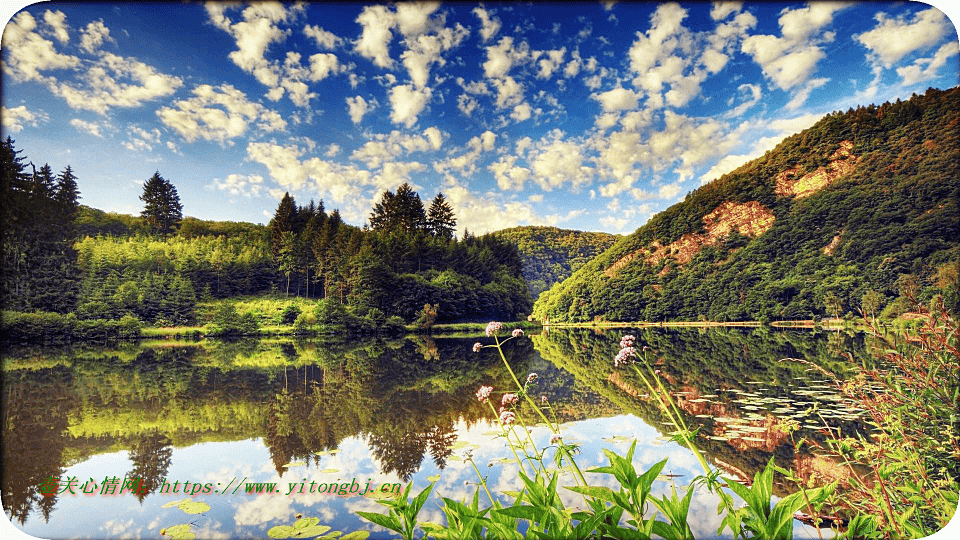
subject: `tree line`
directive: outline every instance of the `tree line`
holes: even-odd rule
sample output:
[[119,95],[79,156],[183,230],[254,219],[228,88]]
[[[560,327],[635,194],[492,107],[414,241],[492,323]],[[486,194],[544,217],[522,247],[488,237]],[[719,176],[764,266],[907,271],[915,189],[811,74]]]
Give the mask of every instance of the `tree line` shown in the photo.
[[182,216],[183,206],[175,186],[157,171],[143,185],[143,211],[137,216],[113,214],[80,205],[77,181],[69,166],[56,177],[48,165],[36,169],[22,157],[9,137],[3,144],[3,273],[2,298],[5,311],[72,313],[81,319],[117,320],[129,316],[154,325],[187,325],[195,322],[197,304],[222,298],[269,293],[329,301],[362,317],[374,310],[377,321],[395,315],[409,322],[428,317],[430,322],[519,318],[529,312],[532,303],[523,280],[519,254],[514,244],[489,236],[455,238],[456,214],[441,192],[427,209],[409,183],[384,193],[363,228],[344,223],[337,209],[327,213],[323,201],[302,206],[285,193],[268,225],[200,220]]

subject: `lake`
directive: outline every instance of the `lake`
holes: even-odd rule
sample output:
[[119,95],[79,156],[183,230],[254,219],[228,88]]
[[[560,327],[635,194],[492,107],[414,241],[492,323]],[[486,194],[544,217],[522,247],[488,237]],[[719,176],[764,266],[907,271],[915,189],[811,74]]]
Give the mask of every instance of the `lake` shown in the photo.
[[[371,538],[396,536],[356,516],[355,511],[385,512],[374,494],[412,484],[413,494],[436,482],[420,520],[444,522],[439,496],[460,500],[472,497],[479,484],[475,464],[496,497],[520,488],[516,464],[489,406],[474,396],[480,385],[493,386],[495,399],[516,389],[495,348],[472,352],[474,342],[492,343],[492,338],[409,336],[400,340],[326,341],[307,340],[171,341],[55,349],[5,350],[3,369],[3,505],[9,519],[26,533],[41,538],[159,538],[161,530],[192,533],[198,538],[266,538],[273,527],[293,524],[301,514],[340,532],[371,531]],[[821,444],[834,433],[854,434],[865,428],[859,408],[840,397],[832,381],[806,363],[781,359],[803,359],[841,375],[848,365],[843,354],[860,361],[866,353],[862,334],[765,328],[619,329],[612,330],[554,329],[508,341],[502,349],[519,378],[538,373],[533,397],[544,397],[562,426],[563,441],[581,444],[577,462],[582,470],[607,464],[603,448],[623,454],[636,439],[635,465],[640,472],[666,457],[668,462],[653,492],[668,493],[672,484],[683,488],[702,471],[692,452],[669,437],[675,431],[631,369],[612,367],[622,334],[634,334],[671,393],[709,462],[730,478],[751,477],[771,459],[802,477],[842,478],[843,468],[814,452],[793,450],[801,437]],[[714,538],[720,523],[715,495],[697,491],[690,509],[692,531],[700,538]],[[550,432],[524,414],[539,449],[550,445]],[[775,429],[779,418],[797,420],[802,427],[792,438]],[[247,494],[247,484],[276,483],[277,494]],[[331,483],[357,485],[356,494],[328,494]],[[584,507],[579,495],[562,489],[567,507]],[[608,475],[586,473],[591,484],[613,486]],[[798,536],[816,537],[816,532],[795,521]],[[125,477],[142,479],[140,489],[122,484]],[[561,485],[574,485],[572,477],[561,476]],[[781,496],[790,491],[779,485],[774,491]],[[481,488],[481,506],[490,504]],[[52,491],[49,478],[61,480]]]

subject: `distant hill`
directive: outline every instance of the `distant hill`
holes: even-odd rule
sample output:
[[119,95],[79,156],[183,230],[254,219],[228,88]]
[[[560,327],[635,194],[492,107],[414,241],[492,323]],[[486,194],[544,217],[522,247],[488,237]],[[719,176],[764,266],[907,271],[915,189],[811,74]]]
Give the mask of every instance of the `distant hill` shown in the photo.
[[951,309],[958,309],[957,270],[960,259],[960,89],[931,90],[908,101],[868,106],[828,115],[812,127],[781,142],[775,149],[689,194],[685,200],[665,210],[538,298],[532,314],[539,320],[583,322],[597,319],[615,321],[797,319],[858,312],[862,305],[870,311],[904,311],[911,295],[923,299],[942,293]]
[[502,230],[493,234],[498,237],[516,242],[521,254],[523,273],[532,296],[535,300],[540,293],[568,277],[575,271],[614,244],[621,237],[608,233],[579,231],[540,226],[523,226]]

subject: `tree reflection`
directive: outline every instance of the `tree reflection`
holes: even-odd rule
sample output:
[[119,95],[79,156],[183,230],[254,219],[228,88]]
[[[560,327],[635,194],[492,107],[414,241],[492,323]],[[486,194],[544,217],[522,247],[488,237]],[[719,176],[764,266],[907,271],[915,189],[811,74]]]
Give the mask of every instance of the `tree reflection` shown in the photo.
[[134,494],[141,503],[147,495],[156,491],[166,476],[170,466],[173,451],[171,441],[167,436],[157,432],[140,435],[130,450],[130,459],[133,465],[132,470],[127,474],[127,478],[134,480],[140,479],[139,487]]

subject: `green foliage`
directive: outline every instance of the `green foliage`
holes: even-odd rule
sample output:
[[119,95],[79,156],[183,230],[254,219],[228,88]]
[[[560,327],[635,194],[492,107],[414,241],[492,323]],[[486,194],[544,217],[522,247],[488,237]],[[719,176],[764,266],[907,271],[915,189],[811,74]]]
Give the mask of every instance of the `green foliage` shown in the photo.
[[144,207],[141,216],[153,232],[163,235],[171,234],[177,229],[182,219],[182,205],[176,189],[172,183],[161,177],[158,171],[145,182],[140,200],[144,202]]
[[618,240],[619,236],[606,233],[578,231],[539,226],[522,226],[495,232],[495,236],[516,243],[522,258],[523,276],[534,299],[557,283],[561,282],[592,259],[610,247]]
[[417,525],[417,517],[432,489],[434,484],[432,483],[412,499],[408,499],[412,484],[408,484],[403,493],[396,499],[377,500],[377,502],[389,508],[389,514],[385,515],[368,512],[356,512],[362,517],[378,525],[385,527],[398,533],[407,540],[413,540],[415,529]]
[[0,317],[0,340],[7,343],[45,343],[123,340],[140,338],[141,322],[135,317],[127,315],[117,320],[82,320],[72,313],[66,315],[48,312],[38,312],[26,313],[3,311]]
[[[558,322],[585,322],[600,318],[617,321],[810,319],[856,312],[868,290],[892,300],[908,291],[924,302],[937,293],[954,299],[954,290],[936,277],[938,266],[960,260],[959,234],[960,166],[960,88],[945,91],[931,90],[906,102],[866,107],[827,116],[808,130],[790,137],[763,156],[690,193],[685,200],[652,217],[648,223],[620,241],[539,298],[532,313],[537,319]],[[717,244],[703,247],[682,264],[660,251],[684,236],[705,233],[704,217],[726,202],[743,203],[754,201],[771,211],[776,219],[767,231],[754,239],[736,232],[717,239]],[[847,141],[852,142],[851,158],[856,160],[847,174],[806,197],[777,194],[776,177],[787,171],[795,171],[798,178],[821,167]],[[900,275],[913,275],[912,287],[898,287]],[[886,314],[896,311],[888,299]],[[832,251],[824,249],[838,239]]]
[[222,303],[214,315],[211,323],[207,324],[204,328],[204,332],[207,336],[218,337],[233,337],[249,335],[256,335],[259,331],[259,324],[255,315],[251,313],[239,314],[235,305],[231,303]]

